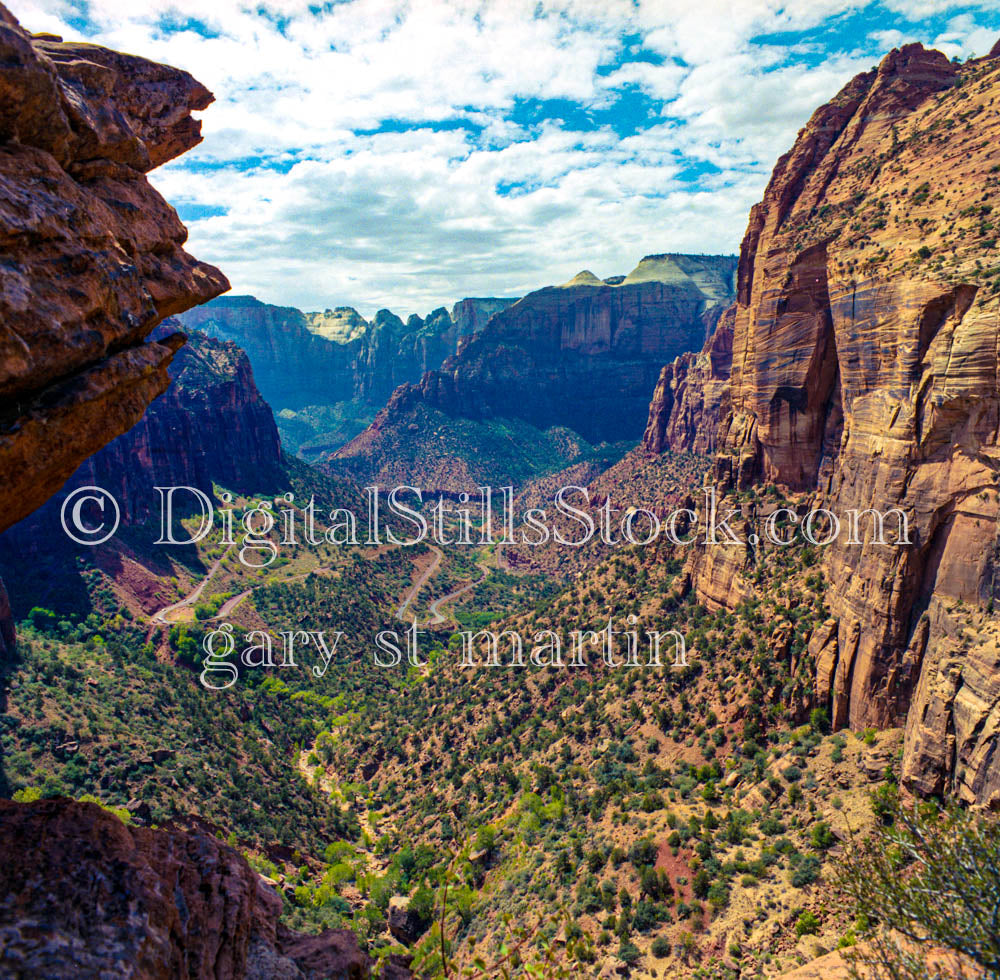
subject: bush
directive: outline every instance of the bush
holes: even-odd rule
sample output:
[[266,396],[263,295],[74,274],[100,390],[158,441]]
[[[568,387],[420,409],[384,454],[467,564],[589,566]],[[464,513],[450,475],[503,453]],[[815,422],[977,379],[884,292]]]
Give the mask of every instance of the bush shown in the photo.
[[709,888],[707,895],[708,900],[712,907],[717,909],[722,908],[729,903],[729,892],[727,887],[724,882],[718,881]]
[[[925,805],[911,810],[898,804],[884,817],[891,826],[879,828],[874,838],[850,851],[838,872],[837,883],[856,907],[862,920],[880,923],[880,930],[859,955],[862,962],[902,980],[916,980],[927,977],[927,967],[920,947],[935,944],[961,953],[982,968],[984,977],[1000,975],[1000,933],[994,925],[1000,889],[1000,824],[995,815]],[[919,939],[916,949],[900,948],[894,936],[901,934]]]
[[801,860],[791,876],[791,883],[794,887],[801,888],[813,883],[819,878],[820,863],[817,857],[813,855],[808,855]]
[[414,893],[408,904],[408,910],[418,917],[423,922],[429,922],[433,916],[434,902],[434,896],[432,891],[425,885],[421,885]]
[[819,930],[820,925],[819,921],[813,913],[809,911],[804,911],[798,918],[795,929],[797,936],[811,935],[816,934]]
[[637,869],[654,865],[656,861],[658,850],[656,845],[652,838],[645,837],[638,840],[632,847],[629,852],[629,859]]
[[619,947],[618,957],[627,964],[632,965],[641,957],[641,952],[630,940],[623,940]]
[[671,952],[671,945],[668,938],[662,935],[656,937],[653,941],[651,947],[652,955],[658,958],[665,958],[669,956]]
[[797,766],[791,765],[785,769],[783,773],[784,777],[788,783],[797,783],[802,777],[802,772]]
[[495,846],[497,833],[495,827],[489,824],[485,824],[477,829],[475,837],[476,848],[487,853],[492,852]]
[[700,868],[696,873],[692,881],[692,891],[696,898],[703,899],[707,897],[712,883],[711,874],[704,868]]
[[813,827],[811,835],[811,841],[813,849],[821,851],[830,848],[837,841],[830,827],[824,822],[820,822]]
[[828,731],[829,727],[829,717],[825,708],[814,708],[810,714],[810,726],[814,732],[822,734]]

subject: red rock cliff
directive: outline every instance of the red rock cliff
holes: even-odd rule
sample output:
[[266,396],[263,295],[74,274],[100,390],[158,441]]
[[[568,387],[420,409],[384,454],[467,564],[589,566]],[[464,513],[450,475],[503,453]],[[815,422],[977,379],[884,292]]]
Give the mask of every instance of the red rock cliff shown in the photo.
[[0,489],[0,531],[25,516],[56,491],[83,459],[137,422],[147,405],[168,386],[167,366],[181,338],[147,342],[148,334],[162,319],[223,292],[229,285],[219,270],[195,260],[182,249],[187,233],[173,209],[150,185],[144,174],[200,142],[200,125],[190,113],[208,106],[213,96],[186,72],[92,45],[31,38],[0,5],[0,292],[0,457],[4,461]]
[[[719,311],[732,301],[735,260],[730,256],[661,254],[646,256],[630,274],[603,281],[584,271],[563,285],[536,290],[491,317],[483,330],[468,339],[437,370],[427,372],[419,383],[400,385],[370,427],[334,454],[336,459],[363,462],[392,455],[393,445],[406,438],[416,409],[424,406],[456,419],[519,419],[542,430],[561,425],[594,442],[634,439],[640,435],[650,396],[664,361],[701,346]],[[435,443],[427,452],[439,451]]]
[[[159,497],[154,487],[183,486],[198,488],[211,498],[215,485],[248,494],[273,492],[286,486],[279,436],[271,410],[256,388],[248,356],[234,344],[193,332],[168,368],[172,382],[166,393],[154,401],[138,424],[84,461],[63,487],[44,506],[0,536],[0,554],[7,556],[7,582],[12,597],[19,597],[16,556],[33,555],[40,544],[60,534],[59,511],[67,495],[81,486],[99,486],[111,492],[120,506],[123,527],[159,514]],[[153,336],[168,333],[175,323],[167,320]]]
[[[814,493],[817,503],[841,515],[851,508],[902,509],[909,521],[912,547],[836,544],[823,550],[833,624],[813,640],[819,700],[828,699],[836,725],[907,725],[904,776],[911,786],[926,792],[952,789],[967,799],[1000,801],[1000,760],[995,751],[1000,720],[1000,659],[996,643],[961,636],[966,627],[992,621],[998,531],[1000,269],[995,260],[995,209],[1000,206],[1000,112],[1000,61],[991,57],[957,67],[940,53],[911,44],[886,56],[877,70],[858,76],[815,114],[775,169],[762,201],[752,209],[740,256],[737,301],[733,309],[731,378],[722,396],[716,386],[724,371],[705,368],[691,385],[697,362],[687,364],[687,390],[674,393],[666,421],[653,413],[648,448],[717,444],[719,480],[744,489],[764,481]],[[707,555],[695,583],[708,599],[719,579]]]
[[[21,980],[111,976],[148,980],[311,980],[330,977],[361,980],[371,975],[369,958],[359,949],[356,936],[348,929],[328,930],[314,937],[290,932],[278,922],[282,900],[236,851],[206,833],[128,827],[95,804],[51,798],[26,805],[0,800],[0,974]],[[411,976],[402,957],[391,957],[381,976],[397,980]]]

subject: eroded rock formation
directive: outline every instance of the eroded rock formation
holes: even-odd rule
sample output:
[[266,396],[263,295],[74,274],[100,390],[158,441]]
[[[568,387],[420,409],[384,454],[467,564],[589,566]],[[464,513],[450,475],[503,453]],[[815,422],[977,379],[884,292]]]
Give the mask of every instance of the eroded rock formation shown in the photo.
[[[277,922],[282,906],[280,897],[235,850],[206,834],[175,829],[164,831],[128,826],[95,804],[52,798],[24,805],[0,800],[0,973],[9,978],[75,978],[83,976],[113,976],[138,980],[309,980],[334,976],[359,980],[370,976],[370,962],[350,930],[329,930],[315,937],[291,933]],[[383,976],[397,980],[410,975],[404,961],[395,956]]]
[[[59,513],[64,499],[76,488],[93,485],[108,490],[119,504],[123,527],[137,524],[160,512],[160,499],[154,487],[184,486],[197,488],[211,498],[216,484],[238,492],[250,494],[274,491],[285,485],[281,446],[271,409],[258,392],[247,355],[234,344],[193,332],[167,369],[172,382],[166,393],[154,401],[138,424],[84,461],[59,492],[34,513],[0,537],[0,555],[29,555],[40,544],[60,534]],[[176,502],[182,510],[194,504],[189,495],[183,493]],[[168,333],[178,325],[168,320],[153,334]],[[11,558],[5,564],[13,568],[17,563]]]
[[[339,461],[381,456],[380,443],[392,444],[401,432],[421,423],[413,417],[418,408],[468,420],[518,419],[542,430],[561,425],[594,442],[639,438],[650,398],[664,361],[700,347],[719,312],[731,300],[735,259],[725,256],[654,255],[645,257],[630,275],[603,281],[584,271],[565,284],[535,291],[496,315],[438,370],[428,372],[418,384],[400,386],[369,429],[335,454]],[[438,441],[431,431],[428,453]]]
[[175,212],[148,183],[145,173],[200,141],[200,125],[190,114],[212,102],[212,94],[185,72],[92,45],[31,38],[4,7],[0,7],[0,218],[3,260],[0,266],[0,454],[4,463],[0,488],[0,529],[15,523],[49,497],[87,456],[136,423],[149,403],[168,386],[167,366],[183,338],[146,341],[150,332],[164,318],[219,294],[229,286],[220,271],[194,259],[182,249],[187,235]]
[[314,313],[264,303],[251,296],[227,296],[190,311],[180,318],[184,326],[239,344],[249,355],[262,393],[275,410],[296,410],[309,405],[354,400],[377,408],[383,406],[398,384],[415,381],[456,352],[460,340],[484,327],[490,316],[512,304],[514,299],[470,298],[458,302],[451,312],[441,307],[424,318],[414,315],[405,321],[388,310],[380,310],[370,322],[348,307]]
[[729,387],[735,310],[731,307],[720,316],[703,350],[683,354],[662,369],[649,409],[647,426],[643,436],[643,446],[648,452],[659,453],[669,448],[675,451],[710,453],[716,449],[717,422],[728,411]]
[[[744,490],[767,481],[808,493],[835,512],[900,509],[908,518],[911,546],[836,543],[823,550],[832,624],[814,636],[818,699],[828,701],[836,725],[907,725],[904,777],[923,792],[954,788],[963,798],[1000,802],[1000,759],[995,752],[1000,721],[1000,656],[995,642],[979,643],[973,657],[963,632],[988,617],[1000,586],[995,577],[998,523],[998,351],[1000,347],[1000,268],[995,265],[994,209],[1000,194],[999,117],[993,103],[1000,90],[1000,62],[993,56],[957,66],[940,53],[911,44],[888,55],[876,70],[858,76],[810,119],[790,152],[779,160],[761,203],[753,207],[741,251],[737,301],[733,309],[731,378],[723,394],[717,386],[726,369],[707,368],[713,345],[696,358],[668,368],[646,435],[649,449],[717,446],[718,481]],[[693,579],[708,599],[723,559],[705,554]]]

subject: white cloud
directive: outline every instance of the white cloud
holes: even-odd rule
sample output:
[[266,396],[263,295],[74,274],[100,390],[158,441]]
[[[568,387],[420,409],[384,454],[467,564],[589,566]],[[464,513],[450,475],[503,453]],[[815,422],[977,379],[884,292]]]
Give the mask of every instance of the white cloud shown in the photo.
[[[91,40],[186,68],[215,91],[218,101],[204,115],[204,144],[152,175],[171,202],[212,215],[189,221],[191,251],[225,269],[237,291],[309,308],[350,303],[367,313],[386,305],[401,313],[422,312],[465,295],[511,295],[568,278],[585,266],[602,276],[626,272],[643,253],[659,251],[734,251],[774,163],[816,107],[901,38],[937,36],[949,55],[988,51],[990,8],[925,0],[708,0],[553,0],[542,6],[534,0],[352,0],[319,7],[304,0],[211,0],[26,0],[14,9],[27,28],[79,36],[69,23],[85,11]],[[859,29],[831,50],[829,30],[862,9],[881,13],[879,30]],[[755,39],[780,32],[798,32],[794,44],[767,44]],[[634,134],[619,138],[613,126],[631,112]],[[934,14],[933,31],[912,19]],[[553,103],[570,113],[560,120]]]

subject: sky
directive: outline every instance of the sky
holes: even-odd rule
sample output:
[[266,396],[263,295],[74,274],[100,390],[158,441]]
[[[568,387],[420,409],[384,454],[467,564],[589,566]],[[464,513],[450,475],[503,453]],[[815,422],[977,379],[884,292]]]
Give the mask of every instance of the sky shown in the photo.
[[150,175],[189,227],[189,251],[223,269],[237,292],[310,311],[348,305],[370,317],[378,308],[421,315],[466,296],[517,296],[588,269],[601,277],[627,273],[645,253],[737,251],[751,205],[761,197],[772,167],[816,108],[901,42],[918,41],[960,58],[986,54],[1000,35],[1000,6],[993,0],[970,4],[930,0],[553,0],[337,0],[4,0],[26,28],[99,43],[187,69],[214,92],[217,101],[202,114],[204,143]]

